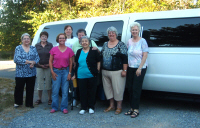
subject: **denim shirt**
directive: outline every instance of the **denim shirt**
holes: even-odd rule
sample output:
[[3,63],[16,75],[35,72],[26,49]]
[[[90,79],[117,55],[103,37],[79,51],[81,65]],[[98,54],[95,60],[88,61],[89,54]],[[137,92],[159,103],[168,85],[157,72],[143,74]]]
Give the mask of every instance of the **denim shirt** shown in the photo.
[[35,61],[37,65],[37,63],[38,63],[40,59],[36,49],[34,46],[30,46],[30,49],[28,53],[25,52],[22,46],[23,45],[18,45],[15,50],[14,61],[16,64],[16,77],[29,77],[36,76],[36,67],[30,68],[30,64],[25,64],[26,60],[33,61]]

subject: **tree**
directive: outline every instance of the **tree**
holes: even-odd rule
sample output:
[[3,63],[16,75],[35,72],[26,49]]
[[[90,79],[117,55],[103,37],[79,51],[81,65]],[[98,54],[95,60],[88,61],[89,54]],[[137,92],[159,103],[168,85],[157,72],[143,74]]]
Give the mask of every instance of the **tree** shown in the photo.
[[33,30],[32,25],[25,22],[23,21],[33,18],[27,15],[26,16],[26,12],[31,11],[35,11],[35,12],[39,11],[43,11],[45,9],[45,5],[43,4],[41,4],[37,5],[37,2],[33,0],[23,0],[17,3],[13,3],[13,1],[8,1],[6,8],[3,9],[6,10],[2,12],[3,15],[1,19],[0,20],[1,25],[0,26],[0,49],[3,51],[14,51],[15,47],[21,43],[21,35],[24,33],[29,33],[33,38]]

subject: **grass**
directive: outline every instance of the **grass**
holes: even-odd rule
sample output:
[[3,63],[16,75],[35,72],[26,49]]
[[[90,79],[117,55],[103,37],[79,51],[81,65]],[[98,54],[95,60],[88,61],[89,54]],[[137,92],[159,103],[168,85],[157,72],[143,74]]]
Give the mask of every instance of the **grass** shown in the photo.
[[14,93],[15,81],[11,79],[1,78],[0,79],[0,128],[2,124],[3,125],[5,126],[8,125],[10,121],[14,118],[18,116],[23,116],[23,112],[24,113],[30,110],[31,109],[24,106],[20,106],[20,107],[16,109],[13,107],[14,103]]
[[1,102],[0,107],[0,112],[4,110],[6,108],[13,106],[14,102],[14,93],[15,81],[13,80],[4,78],[0,78],[0,84],[1,82],[0,91],[0,104]]

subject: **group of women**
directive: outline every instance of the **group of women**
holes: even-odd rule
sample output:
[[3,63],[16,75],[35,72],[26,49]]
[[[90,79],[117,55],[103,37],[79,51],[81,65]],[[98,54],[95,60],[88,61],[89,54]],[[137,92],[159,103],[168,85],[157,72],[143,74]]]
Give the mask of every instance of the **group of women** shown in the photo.
[[[57,36],[56,41],[60,44],[54,48],[51,43],[47,42],[48,33],[43,31],[40,35],[41,41],[34,47],[29,45],[31,40],[29,35],[26,33],[22,35],[22,44],[16,47],[14,61],[16,64],[16,76],[15,99],[14,107],[17,107],[23,103],[23,91],[25,83],[26,85],[26,107],[33,107],[33,95],[36,73],[36,69],[34,65],[37,65],[37,76],[38,92],[39,98],[36,102],[36,104],[42,103],[41,99],[44,82],[45,79],[45,86],[48,91],[49,97],[48,104],[52,105],[51,114],[59,110],[59,91],[60,85],[62,90],[62,99],[60,109],[64,114],[68,113],[67,106],[68,108],[68,97],[69,81],[75,78],[77,78],[79,94],[81,106],[80,114],[84,114],[88,109],[90,114],[94,113],[95,100],[97,87],[97,76],[100,71],[100,61],[101,63],[103,87],[106,97],[110,102],[109,107],[104,110],[104,112],[115,111],[116,115],[122,113],[122,104],[125,87],[126,84],[128,86],[130,102],[130,110],[125,113],[125,115],[129,115],[133,118],[139,116],[139,104],[143,81],[147,67],[147,62],[148,46],[146,40],[143,38],[139,37],[139,32],[141,31],[141,27],[139,23],[135,22],[130,26],[130,31],[132,35],[132,38],[128,40],[127,45],[117,39],[118,33],[116,28],[111,26],[107,30],[109,41],[104,43],[101,52],[97,49],[96,44],[87,37],[85,30],[79,29],[77,33],[78,39],[73,39],[72,32],[73,28],[69,25],[65,27],[65,34],[62,33]],[[69,45],[66,44],[67,40],[76,40],[76,41],[68,43]],[[71,76],[71,73],[74,66],[75,75]],[[50,77],[52,77],[52,87],[51,85],[51,81]],[[117,102],[117,106],[115,107],[115,101]],[[51,97],[51,91],[52,93],[52,100]]]

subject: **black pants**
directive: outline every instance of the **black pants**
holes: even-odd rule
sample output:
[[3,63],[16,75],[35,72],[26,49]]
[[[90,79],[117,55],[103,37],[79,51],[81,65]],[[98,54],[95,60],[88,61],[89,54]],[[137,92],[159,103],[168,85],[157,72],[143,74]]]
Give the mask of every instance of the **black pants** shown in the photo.
[[146,71],[146,69],[142,69],[141,74],[142,75],[138,76],[136,74],[136,70],[139,68],[132,68],[128,67],[126,81],[126,85],[128,86],[129,94],[130,101],[130,105],[132,109],[139,109],[140,98],[141,94],[143,81]]
[[81,106],[82,108],[80,109],[84,110],[88,110],[86,109],[90,108],[94,109],[94,106],[96,101],[95,97],[96,98],[97,82],[97,78],[95,77],[91,77],[93,78],[78,79],[78,83],[80,95]]
[[17,77],[15,78],[16,82],[15,90],[14,95],[15,104],[22,105],[23,103],[23,97],[24,87],[26,83],[26,96],[25,105],[28,107],[33,106],[33,101],[34,89],[36,76],[32,76],[34,77],[27,77],[21,78],[23,77]]

